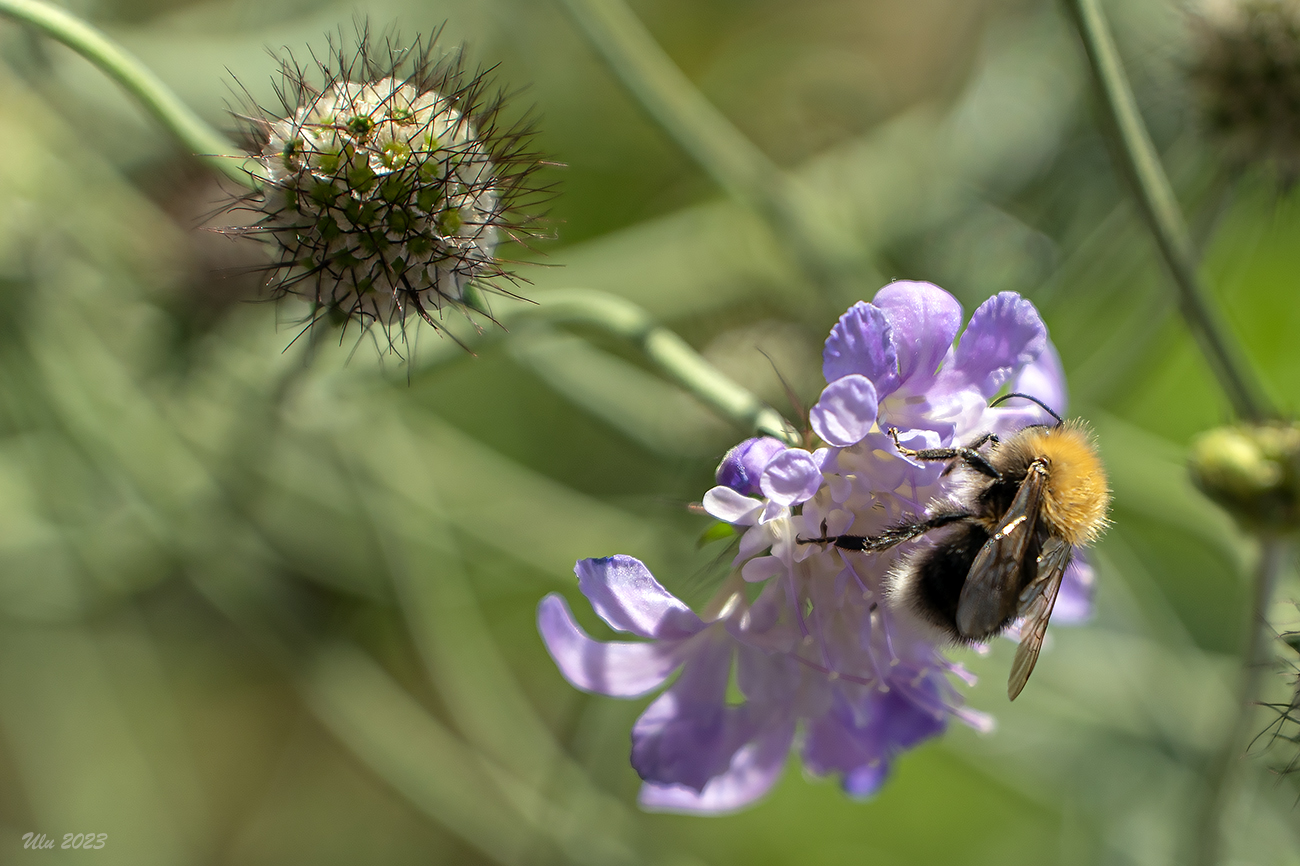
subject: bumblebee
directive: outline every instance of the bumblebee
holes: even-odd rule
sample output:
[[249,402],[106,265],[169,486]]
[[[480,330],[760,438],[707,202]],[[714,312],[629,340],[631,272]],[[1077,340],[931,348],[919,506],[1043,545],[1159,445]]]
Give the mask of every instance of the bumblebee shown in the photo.
[[990,405],[1015,397],[1031,400],[1052,415],[1057,424],[1027,426],[1004,440],[987,433],[966,447],[913,450],[899,445],[896,430],[889,431],[900,453],[915,460],[949,462],[947,472],[959,468],[965,476],[953,501],[933,504],[930,516],[901,522],[874,536],[843,535],[802,541],[831,543],[843,550],[877,552],[928,534],[934,543],[906,554],[886,577],[886,596],[892,605],[909,610],[955,643],[971,644],[999,634],[1018,618],[1024,618],[1020,644],[1009,676],[1008,695],[1013,701],[1022,690],[1037,661],[1063,577],[1075,548],[1090,545],[1106,526],[1111,493],[1090,430],[1079,420],[1065,421],[1037,398],[1012,392]]

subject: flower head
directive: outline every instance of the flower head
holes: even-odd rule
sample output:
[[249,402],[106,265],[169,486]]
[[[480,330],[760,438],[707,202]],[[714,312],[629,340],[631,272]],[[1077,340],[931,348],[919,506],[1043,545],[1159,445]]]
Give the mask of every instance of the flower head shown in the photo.
[[[639,799],[647,809],[717,813],[743,807],[767,792],[779,777],[801,722],[805,730],[802,749],[807,767],[817,774],[840,773],[845,789],[858,797],[873,794],[886,777],[891,760],[900,752],[942,731],[958,699],[944,674],[957,669],[924,644],[904,635],[886,633],[885,609],[868,601],[877,596],[856,587],[840,624],[827,623],[824,645],[811,648],[790,586],[774,580],[751,603],[740,586],[730,586],[716,618],[704,620],[666,591],[638,559],[619,556],[578,562],[579,587],[600,616],[613,628],[648,640],[639,642],[595,641],[578,626],[563,598],[554,594],[542,599],[538,614],[539,629],[562,674],[580,689],[618,697],[635,697],[658,689],[677,671],[679,676],[648,708],[632,728],[632,764],[645,782]],[[891,664],[887,644],[892,640],[902,651]],[[734,674],[740,699],[727,695]],[[866,674],[837,673],[836,663]],[[965,716],[982,725],[982,718],[967,712]]]
[[1245,525],[1274,532],[1291,530],[1300,524],[1300,426],[1295,423],[1274,423],[1216,428],[1199,436],[1194,444],[1190,460],[1191,477],[1198,487]]
[[508,127],[500,123],[501,97],[489,97],[484,77],[467,75],[458,55],[436,58],[433,41],[402,49],[390,42],[381,50],[363,28],[353,50],[332,44],[327,62],[318,63],[319,82],[289,58],[282,62],[282,112],[261,111],[252,132],[260,142],[261,190],[241,200],[261,214],[254,229],[276,249],[271,281],[278,295],[299,295],[313,303],[312,321],[326,316],[336,322],[393,327],[414,314],[436,327],[443,308],[477,306],[476,289],[502,290],[499,282],[512,278],[496,255],[499,242],[535,236],[536,221],[522,212],[541,192],[529,178],[542,163],[525,148],[531,131],[525,126]]
[[1293,0],[1215,0],[1206,4],[1194,21],[1196,51],[1189,75],[1199,92],[1207,125],[1224,140],[1233,157],[1239,161],[1270,160],[1278,166],[1284,180],[1292,183],[1300,173],[1300,4]]
[[[579,587],[606,622],[645,641],[600,643],[581,632],[561,596],[548,596],[539,607],[539,629],[562,673],[579,688],[623,698],[646,694],[678,676],[634,725],[632,763],[645,781],[640,800],[645,807],[707,813],[735,809],[763,795],[776,780],[793,745],[812,774],[838,774],[846,793],[865,797],[880,788],[896,755],[943,731],[950,717],[986,731],[992,720],[965,707],[952,681],[974,678],[943,655],[941,641],[908,611],[894,608],[887,590],[887,575],[906,545],[876,554],[799,541],[848,534],[871,534],[905,516],[919,516],[954,492],[941,464],[919,462],[899,452],[886,430],[914,448],[948,446],[980,434],[1010,432],[1047,419],[1039,406],[989,407],[990,399],[1010,384],[1063,413],[1066,392],[1059,362],[1033,304],[1010,292],[995,296],[977,309],[962,332],[962,306],[933,284],[899,282],[845,312],[826,341],[824,367],[827,384],[809,418],[822,446],[811,451],[764,439],[750,439],[728,452],[702,505],[710,515],[742,531],[732,573],[708,609],[712,614],[698,617],[663,588],[637,559],[615,557],[578,563]],[[1068,572],[1060,595],[1061,621],[1088,617],[1092,571],[1079,561]],[[740,694],[727,694],[733,675]]]

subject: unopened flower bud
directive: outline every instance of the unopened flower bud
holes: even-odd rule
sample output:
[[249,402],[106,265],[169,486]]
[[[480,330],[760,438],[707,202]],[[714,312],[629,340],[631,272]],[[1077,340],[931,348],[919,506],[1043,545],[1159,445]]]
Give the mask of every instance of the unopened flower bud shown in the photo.
[[786,449],[785,444],[771,437],[759,437],[746,440],[728,451],[716,470],[716,479],[719,484],[746,495],[756,495],[760,493],[759,481],[764,469],[772,458]]
[[1285,530],[1300,526],[1300,425],[1274,424],[1217,428],[1202,435],[1194,442],[1190,467],[1193,480],[1200,489],[1246,525],[1266,530]]

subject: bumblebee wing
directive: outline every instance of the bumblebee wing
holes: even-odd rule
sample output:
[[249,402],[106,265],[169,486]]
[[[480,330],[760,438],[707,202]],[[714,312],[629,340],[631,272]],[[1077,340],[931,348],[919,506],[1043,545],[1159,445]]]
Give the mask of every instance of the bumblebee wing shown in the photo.
[[956,623],[961,634],[969,638],[979,639],[994,633],[1017,612],[1020,589],[1020,578],[1026,558],[1036,553],[1033,549],[1043,487],[1047,477],[1044,466],[1036,462],[1032,464],[1011,505],[993,534],[976,556],[963,585],[957,606]]
[[1063,576],[1072,554],[1072,545],[1053,537],[1044,546],[1043,552],[1038,561],[1038,576],[1025,589],[1021,596],[1021,614],[1024,618],[1019,646],[1012,666],[1008,684],[1008,698],[1013,701],[1022,690],[1034,668],[1044,641],[1049,620],[1062,583]]

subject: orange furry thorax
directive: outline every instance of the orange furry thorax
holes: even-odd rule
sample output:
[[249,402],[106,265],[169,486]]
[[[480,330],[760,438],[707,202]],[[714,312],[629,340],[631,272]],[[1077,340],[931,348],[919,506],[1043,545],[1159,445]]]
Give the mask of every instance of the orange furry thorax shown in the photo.
[[1034,460],[1046,460],[1048,468],[1048,479],[1042,496],[1041,513],[1052,534],[1073,545],[1086,546],[1094,541],[1106,525],[1110,494],[1106,472],[1098,456],[1092,434],[1082,422],[1072,420],[1054,427],[1031,427],[1020,431],[1000,444],[993,453],[992,464],[1001,472],[1014,474],[1025,471]]

